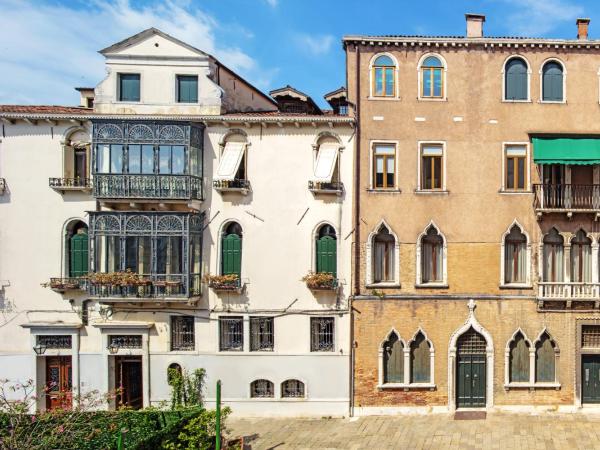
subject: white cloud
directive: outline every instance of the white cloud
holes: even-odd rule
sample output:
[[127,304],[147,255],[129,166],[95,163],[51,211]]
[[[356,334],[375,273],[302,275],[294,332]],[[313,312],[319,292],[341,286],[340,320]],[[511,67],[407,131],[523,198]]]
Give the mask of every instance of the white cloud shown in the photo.
[[77,86],[94,86],[104,77],[103,58],[96,51],[150,27],[155,27],[213,55],[251,81],[264,75],[253,58],[237,47],[224,45],[215,37],[216,30],[226,34],[229,28],[196,7],[192,7],[189,1],[168,0],[143,6],[134,5],[128,0],[93,0],[82,9],[51,3],[43,3],[36,0],[0,0],[0,75],[0,103],[74,104],[79,100],[73,88]]
[[566,22],[573,22],[576,17],[583,15],[584,8],[568,0],[501,0],[505,3],[509,3],[516,11],[508,16],[507,27],[510,32],[517,35],[535,37],[543,36],[555,29],[559,25]]
[[301,33],[296,36],[296,41],[299,47],[305,51],[311,54],[316,56],[320,56],[325,54],[329,52],[331,48],[335,38],[331,35],[312,35]]
[[277,7],[278,3],[278,0],[265,0],[268,5],[272,7]]

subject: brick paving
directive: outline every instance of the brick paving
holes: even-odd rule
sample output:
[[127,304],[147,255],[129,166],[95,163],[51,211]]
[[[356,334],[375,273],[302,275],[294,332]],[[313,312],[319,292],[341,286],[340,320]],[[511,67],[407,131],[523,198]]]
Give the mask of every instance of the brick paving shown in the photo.
[[356,418],[332,419],[233,418],[227,420],[228,438],[245,436],[245,450],[270,449],[448,449],[472,450],[477,449],[524,450],[600,449],[600,415],[568,414],[545,413],[540,415],[497,413],[488,413],[486,420],[453,420],[453,416],[444,414],[411,416],[373,416]]

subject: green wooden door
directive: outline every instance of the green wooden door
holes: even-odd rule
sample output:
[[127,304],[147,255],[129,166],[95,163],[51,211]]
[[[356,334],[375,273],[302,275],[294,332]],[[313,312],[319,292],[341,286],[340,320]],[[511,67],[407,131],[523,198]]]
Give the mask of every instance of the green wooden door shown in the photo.
[[600,403],[600,355],[582,355],[582,370],[581,374],[582,380],[582,399],[583,403]]
[[222,242],[221,269],[221,275],[236,274],[241,278],[241,249],[242,239],[236,234],[230,234],[223,237]]
[[335,278],[336,274],[337,246],[337,240],[330,236],[323,236],[317,240],[317,255],[316,268],[318,273],[331,273]]
[[72,277],[84,276],[88,274],[88,237],[87,233],[77,233],[70,238],[70,262],[69,275]]
[[481,335],[471,328],[458,339],[457,348],[456,391],[456,399],[457,407],[484,407],[486,404],[486,342],[482,335]]

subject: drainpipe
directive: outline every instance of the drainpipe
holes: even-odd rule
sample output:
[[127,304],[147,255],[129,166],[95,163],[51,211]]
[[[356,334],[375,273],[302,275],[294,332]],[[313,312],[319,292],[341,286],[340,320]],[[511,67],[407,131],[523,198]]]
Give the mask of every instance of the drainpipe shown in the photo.
[[355,77],[355,83],[356,95],[354,100],[355,112],[355,127],[356,127],[354,152],[355,157],[353,186],[354,190],[354,257],[354,271],[353,275],[354,287],[353,294],[349,298],[350,322],[350,372],[349,395],[350,399],[349,406],[349,415],[354,417],[354,377],[355,359],[353,297],[360,294],[360,197],[360,144],[361,140],[360,113],[360,58],[359,45],[355,43],[355,62],[356,66]]

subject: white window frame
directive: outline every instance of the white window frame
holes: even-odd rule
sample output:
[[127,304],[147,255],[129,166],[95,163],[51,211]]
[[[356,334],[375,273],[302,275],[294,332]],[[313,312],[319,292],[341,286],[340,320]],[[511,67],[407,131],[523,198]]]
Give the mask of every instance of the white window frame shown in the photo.
[[[504,233],[501,238],[500,265],[500,287],[505,288],[512,288],[516,289],[525,288],[527,289],[532,287],[531,280],[531,240],[529,235],[523,226],[519,223],[517,219],[514,219],[513,221]],[[517,226],[526,238],[526,263],[525,271],[526,279],[524,283],[505,283],[505,240],[514,226]]]
[[[369,62],[369,95],[368,100],[383,101],[396,101],[400,100],[399,87],[399,67],[398,62],[394,55],[388,52],[381,52],[374,55]],[[394,64],[394,71],[395,81],[394,85],[395,91],[394,96],[375,96],[373,90],[374,83],[373,76],[373,69],[375,60],[381,56],[387,56],[393,60]]]
[[[531,66],[527,58],[520,54],[512,54],[507,57],[504,61],[501,72],[502,96],[501,101],[505,103],[531,103],[531,72],[532,74]],[[519,58],[526,62],[527,68],[527,100],[514,100],[506,99],[506,85],[505,76],[506,66],[509,61],[515,58]]]
[[[426,101],[441,102],[447,101],[447,63],[444,57],[438,53],[429,52],[422,55],[420,59],[417,66],[417,78],[418,82],[417,87],[417,92],[418,94],[417,99],[420,101]],[[426,97],[422,96],[422,90],[421,81],[422,73],[421,71],[423,62],[430,56],[433,56],[439,59],[443,66],[443,84],[442,88],[443,96],[438,98],[439,97]]]
[[[174,74],[174,78],[175,84],[174,82],[173,103],[176,105],[180,104],[181,105],[198,105],[200,102],[200,77],[198,73],[186,73],[178,72]],[[197,102],[179,102],[178,99],[179,90],[178,77],[180,76],[195,76],[197,79],[197,98],[198,98]]]
[[[507,141],[502,143],[501,167],[500,194],[516,195],[531,194],[532,190],[531,183],[530,145],[530,142],[522,141]],[[506,152],[508,147],[513,147],[516,146],[524,146],[526,151],[525,158],[525,190],[510,190],[506,188]]]
[[[366,266],[367,270],[366,277],[366,287],[369,288],[400,288],[400,242],[396,234],[386,221],[382,219],[371,232],[368,237],[366,245]],[[394,247],[394,280],[390,282],[373,282],[374,258],[374,249],[373,242],[380,229],[384,225],[395,240]]]
[[[399,172],[398,167],[399,145],[399,141],[395,140],[370,140],[369,155],[369,166],[370,170],[369,179],[369,191],[386,193],[395,192],[401,192],[399,185]],[[383,188],[375,187],[374,172],[375,167],[374,164],[375,146],[380,145],[393,145],[395,149],[395,155],[394,153],[395,163],[394,167],[395,187],[393,188]]]
[[[417,188],[414,192],[421,194],[447,194],[447,160],[446,141],[417,141]],[[423,189],[422,186],[421,167],[422,161],[422,147],[428,145],[441,146],[442,150],[442,185],[441,189],[434,190],[430,189]]]
[[[567,104],[567,85],[566,81],[567,77],[567,72],[565,64],[559,59],[555,57],[551,57],[543,61],[540,67],[539,74],[539,79],[540,96],[539,103],[558,104]],[[562,66],[563,82],[563,87],[562,85],[563,93],[563,101],[547,101],[543,99],[543,70],[545,65],[550,62],[555,62]]]
[[[130,71],[124,70],[126,71],[116,71],[116,82],[115,93],[116,91],[115,99],[115,103],[124,104],[142,104],[144,98],[143,93],[144,95],[143,86],[143,76],[141,72],[137,71]],[[120,101],[120,75],[123,74],[127,75],[130,74],[134,74],[139,75],[140,79],[140,101]]]
[[[425,288],[448,288],[447,267],[447,241],[445,236],[432,219],[417,238],[416,247],[416,281],[415,286]],[[434,227],[442,238],[443,242],[442,257],[442,282],[436,282],[422,283],[422,257],[421,244],[422,238],[427,234],[427,230],[431,227]]]

